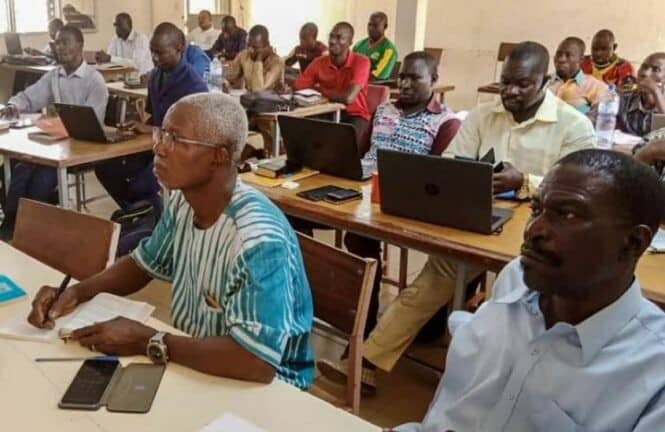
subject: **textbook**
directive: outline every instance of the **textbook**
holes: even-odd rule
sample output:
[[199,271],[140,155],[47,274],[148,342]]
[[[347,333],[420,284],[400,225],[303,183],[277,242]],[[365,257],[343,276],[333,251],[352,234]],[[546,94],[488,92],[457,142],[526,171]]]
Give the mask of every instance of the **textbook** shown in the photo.
[[7,304],[25,297],[26,293],[8,277],[0,274],[0,306]]
[[29,309],[14,317],[0,323],[0,337],[12,339],[40,342],[54,343],[60,339],[60,335],[70,333],[74,330],[100,322],[107,321],[119,317],[123,317],[145,323],[151,315],[155,308],[147,303],[129,300],[125,298],[102,292],[89,301],[81,304],[71,313],[56,320],[54,329],[42,329],[32,326],[27,320]]

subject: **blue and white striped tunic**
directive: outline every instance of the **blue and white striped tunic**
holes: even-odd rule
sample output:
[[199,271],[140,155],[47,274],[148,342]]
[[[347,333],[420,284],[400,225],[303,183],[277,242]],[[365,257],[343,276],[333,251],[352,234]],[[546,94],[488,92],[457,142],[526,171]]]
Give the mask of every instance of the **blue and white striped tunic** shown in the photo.
[[173,192],[169,203],[151,237],[142,241],[132,255],[135,262],[153,277],[172,282],[173,287],[171,309],[173,322],[176,327],[195,337],[220,336],[228,335],[250,352],[275,367],[279,378],[300,388],[307,388],[313,379],[313,356],[310,344],[310,337],[313,315],[312,299],[296,235],[280,210],[262,194],[238,181],[231,200],[215,224],[204,230],[196,228],[193,221],[194,213],[181,192]]

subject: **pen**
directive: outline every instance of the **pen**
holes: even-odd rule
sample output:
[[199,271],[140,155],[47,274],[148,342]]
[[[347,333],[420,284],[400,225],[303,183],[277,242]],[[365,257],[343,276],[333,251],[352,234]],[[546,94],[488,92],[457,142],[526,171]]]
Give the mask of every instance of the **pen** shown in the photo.
[[50,309],[60,296],[65,290],[71,279],[71,275],[65,275],[65,276],[60,285],[53,300],[53,302],[49,308]]
[[65,362],[76,361],[95,360],[99,360],[110,361],[117,360],[117,356],[113,356],[99,355],[101,356],[77,357],[65,357],[43,358],[35,358],[34,362]]

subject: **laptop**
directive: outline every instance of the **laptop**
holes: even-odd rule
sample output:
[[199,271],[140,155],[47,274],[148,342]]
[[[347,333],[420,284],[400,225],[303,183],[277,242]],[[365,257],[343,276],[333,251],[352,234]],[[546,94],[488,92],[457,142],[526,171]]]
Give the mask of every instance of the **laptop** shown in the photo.
[[665,128],[665,114],[652,114],[651,125],[651,131],[655,131],[662,128]]
[[357,149],[355,128],[348,124],[282,115],[277,118],[284,142],[288,162],[304,166],[331,175],[352,180],[365,180],[370,178],[375,166],[363,167]]
[[9,32],[4,34],[4,38],[7,52],[8,55],[16,55],[18,56],[23,55],[23,51],[22,46],[20,40],[19,34]]
[[114,143],[131,139],[135,137],[135,133],[130,131],[122,131],[112,128],[106,128],[102,126],[98,120],[92,107],[88,106],[54,103],[56,110],[62,122],[70,137],[81,140],[104,143]]
[[381,212],[416,219],[435,224],[486,234],[497,232],[513,216],[511,210],[492,207],[493,197],[492,185],[493,165],[485,162],[447,158],[438,156],[418,155],[379,149],[378,154],[379,181],[381,194]]

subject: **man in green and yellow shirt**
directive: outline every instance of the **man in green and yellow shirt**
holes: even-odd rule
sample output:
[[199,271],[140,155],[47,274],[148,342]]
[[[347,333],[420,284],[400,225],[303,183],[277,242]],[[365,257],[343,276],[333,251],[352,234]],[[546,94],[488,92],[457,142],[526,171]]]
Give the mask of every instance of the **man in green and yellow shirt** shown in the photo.
[[371,78],[374,80],[384,80],[389,78],[397,59],[397,51],[394,43],[385,37],[385,31],[388,25],[388,19],[386,14],[382,12],[375,12],[370,17],[367,28],[368,36],[370,37],[361,40],[353,47],[353,51],[369,58],[371,62]]

